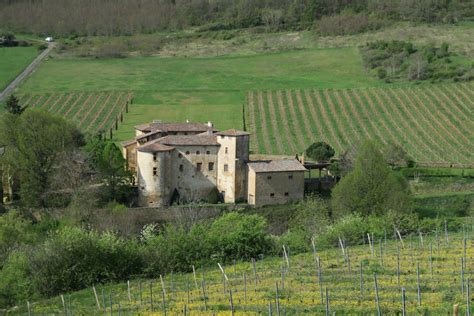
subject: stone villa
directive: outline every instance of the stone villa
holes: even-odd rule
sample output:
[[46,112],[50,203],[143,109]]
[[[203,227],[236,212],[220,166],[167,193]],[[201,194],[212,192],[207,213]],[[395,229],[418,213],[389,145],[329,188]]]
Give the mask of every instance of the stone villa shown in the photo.
[[245,202],[257,206],[283,203],[303,199],[305,167],[297,159],[270,160],[250,160],[249,149],[249,133],[232,129],[224,131],[217,131],[210,122],[206,124],[190,123],[163,123],[158,120],[151,123],[135,127],[136,133],[134,139],[122,143],[123,153],[135,177],[138,188],[140,206],[166,206],[179,199],[184,201],[205,200],[213,193],[218,194],[225,203]]

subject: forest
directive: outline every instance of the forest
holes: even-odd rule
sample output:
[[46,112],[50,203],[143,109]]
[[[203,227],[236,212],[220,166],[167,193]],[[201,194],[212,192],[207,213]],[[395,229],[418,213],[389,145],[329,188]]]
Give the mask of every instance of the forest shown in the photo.
[[192,27],[204,27],[209,30],[228,29],[267,26],[278,30],[307,29],[313,27],[322,17],[352,14],[357,14],[356,18],[349,19],[358,25],[362,21],[376,17],[380,19],[435,23],[454,23],[474,17],[473,1],[465,0],[295,0],[288,1],[280,0],[241,0],[237,1],[223,0],[125,0],[121,1],[111,0],[2,0],[0,4],[0,15],[1,27],[19,32],[42,34],[51,34],[56,36],[77,35],[124,35],[155,32],[162,30],[174,30]]

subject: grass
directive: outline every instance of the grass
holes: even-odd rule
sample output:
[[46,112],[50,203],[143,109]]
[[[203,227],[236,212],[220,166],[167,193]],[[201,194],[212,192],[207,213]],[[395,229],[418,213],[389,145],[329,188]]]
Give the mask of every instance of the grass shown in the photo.
[[[277,154],[292,155],[303,152],[313,141],[328,140],[338,153],[343,153],[367,138],[377,141],[382,144],[399,143],[413,159],[421,164],[436,164],[473,166],[474,138],[474,123],[468,114],[474,106],[473,83],[447,84],[389,87],[379,87],[348,89],[326,89],[314,91],[297,90],[295,94],[306,96],[306,113],[301,113],[300,109],[305,107],[298,105],[295,98],[284,98],[285,106],[275,118],[280,120],[274,124],[266,124],[266,133],[276,138],[284,146],[266,146],[260,154]],[[250,132],[261,133],[260,125],[270,118],[263,116],[262,111],[253,111],[254,118],[246,118],[247,122],[255,122],[255,126],[249,126]],[[292,128],[285,136],[272,126],[283,126],[289,124]],[[308,126],[307,117],[313,117],[309,128],[303,129]],[[288,151],[288,144],[293,144],[295,151]],[[263,102],[263,106],[268,106],[268,102]],[[259,94],[259,90],[250,93]],[[463,100],[457,96],[463,94]],[[440,171],[448,174],[452,171]],[[307,133],[313,134],[309,139]],[[286,89],[280,93],[287,93]],[[294,96],[295,92],[288,94]]]
[[32,94],[111,91],[134,91],[134,101],[129,113],[116,135],[117,140],[124,140],[133,136],[133,126],[155,119],[170,121],[182,121],[189,120],[202,122],[213,121],[219,129],[242,128],[242,107],[246,102],[246,92],[254,88],[269,90],[301,87],[322,88],[353,87],[385,85],[364,73],[357,48],[344,48],[342,49],[316,49],[278,53],[270,53],[252,56],[196,58],[137,57],[121,59],[53,58],[44,62],[39,68],[19,89],[19,94]]
[[125,113],[125,104],[132,94],[119,91],[97,91],[86,93],[82,92],[35,94],[19,94],[21,105],[36,109],[41,109],[62,117],[73,122],[84,132],[95,133],[101,131],[109,132],[110,129],[115,127],[115,120],[120,121],[121,112]]
[[[473,254],[472,243],[468,240],[465,254],[463,248],[463,236],[450,234],[447,242],[444,237],[424,236],[422,240],[416,236],[404,237],[404,243],[382,239],[375,242],[373,254],[368,245],[350,247],[343,257],[339,248],[318,251],[320,270],[312,253],[296,255],[290,254],[287,262],[280,257],[258,260],[254,268],[250,261],[223,266],[229,281],[223,283],[223,276],[216,263],[213,267],[196,267],[196,281],[192,273],[186,274],[177,273],[164,275],[162,279],[147,280],[131,279],[129,295],[127,283],[108,285],[96,285],[98,307],[91,287],[74,293],[64,293],[64,307],[60,296],[30,304],[33,314],[59,314],[65,312],[78,314],[97,315],[117,313],[163,315],[164,308],[168,314],[183,314],[185,307],[188,313],[202,315],[229,315],[231,310],[230,297],[232,291],[233,308],[237,314],[255,315],[268,313],[269,303],[275,314],[277,301],[282,314],[292,315],[311,314],[324,314],[326,307],[326,287],[330,313],[360,315],[375,314],[377,309],[374,296],[378,295],[382,314],[402,314],[402,286],[406,291],[406,306],[408,315],[429,314],[448,315],[455,304],[459,304],[460,314],[466,313],[466,289],[467,279],[473,276],[471,269],[464,269],[464,283],[461,283],[461,258],[469,260]],[[19,314],[27,312],[25,303],[12,312]],[[374,274],[377,275],[377,295],[374,284]],[[419,273],[419,285],[417,279],[417,269]],[[418,289],[422,300],[418,300]]]
[[6,48],[0,47],[0,92],[21,73],[34,59],[38,54],[37,48],[32,46],[33,47],[18,47]]

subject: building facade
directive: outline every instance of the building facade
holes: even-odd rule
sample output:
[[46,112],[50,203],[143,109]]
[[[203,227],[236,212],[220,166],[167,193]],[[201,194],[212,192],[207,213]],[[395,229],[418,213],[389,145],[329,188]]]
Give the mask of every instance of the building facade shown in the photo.
[[175,202],[183,202],[207,200],[218,194],[225,203],[247,202],[252,205],[264,205],[285,203],[302,199],[304,192],[304,174],[306,170],[298,160],[292,159],[261,161],[251,161],[249,148],[250,140],[249,133],[232,129],[220,132],[213,128],[212,124],[180,123],[165,123],[155,121],[149,124],[137,126],[134,139],[122,143],[123,155],[135,177],[138,188],[140,206],[148,206],[152,207],[169,205]]

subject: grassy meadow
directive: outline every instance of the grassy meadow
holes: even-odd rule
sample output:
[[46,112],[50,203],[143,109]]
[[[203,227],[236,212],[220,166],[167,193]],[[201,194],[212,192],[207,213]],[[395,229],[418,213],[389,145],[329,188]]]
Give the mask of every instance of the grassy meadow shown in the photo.
[[0,47],[0,90],[2,90],[22,72],[34,59],[38,55],[38,51],[36,47],[32,46],[30,47]]
[[[467,295],[468,279],[472,279],[473,247],[469,237],[473,232],[466,232],[466,244],[462,235],[411,236],[404,238],[403,242],[390,240],[392,236],[373,241],[372,247],[368,244],[342,249],[319,250],[316,244],[316,252],[297,255],[289,254],[288,258],[270,258],[256,261],[255,266],[249,261],[223,266],[227,281],[215,262],[215,267],[196,267],[196,274],[169,274],[153,280],[131,280],[129,287],[127,283],[96,286],[97,300],[92,288],[37,302],[31,302],[31,311],[35,314],[58,314],[63,313],[97,315],[112,313],[162,315],[167,314],[174,315],[189,313],[195,315],[230,315],[232,308],[235,314],[255,315],[268,314],[270,308],[275,315],[280,312],[285,315],[318,314],[330,313],[359,315],[376,314],[379,307],[382,314],[401,314],[403,308],[402,293],[404,288],[406,312],[410,315],[424,315],[428,314],[447,315],[451,312],[454,304],[459,304],[459,312],[463,315],[468,307]],[[13,312],[18,314],[27,312],[26,303]]]

